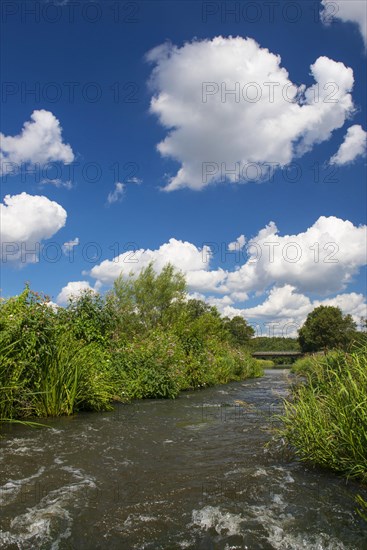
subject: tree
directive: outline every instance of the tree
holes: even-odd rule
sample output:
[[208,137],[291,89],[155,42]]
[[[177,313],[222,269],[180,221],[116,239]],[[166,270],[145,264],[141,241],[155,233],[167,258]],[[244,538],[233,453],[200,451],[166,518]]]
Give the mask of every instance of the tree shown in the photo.
[[108,298],[114,302],[117,313],[120,317],[123,331],[129,327],[134,332],[140,327],[149,330],[158,326],[168,326],[177,305],[185,300],[186,290],[186,282],[183,274],[175,269],[172,264],[166,264],[159,275],[155,272],[152,261],[137,277],[132,274],[126,279],[121,275],[114,283],[113,295]]
[[323,306],[321,305],[313,310],[308,316],[304,324],[298,332],[300,337],[298,339],[302,352],[311,352],[336,348],[347,348],[353,339],[356,329],[356,325],[350,314],[344,316],[340,308],[332,306]]
[[224,318],[224,324],[230,335],[232,342],[236,345],[244,346],[249,342],[250,338],[254,337],[255,332],[252,326],[248,324],[244,318],[240,316],[236,316],[231,319],[227,318],[229,317]]

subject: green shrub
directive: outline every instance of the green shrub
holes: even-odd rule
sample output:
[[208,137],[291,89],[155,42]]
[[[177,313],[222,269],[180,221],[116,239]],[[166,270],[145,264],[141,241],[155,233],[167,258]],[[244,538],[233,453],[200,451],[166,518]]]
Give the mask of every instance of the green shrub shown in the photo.
[[271,368],[274,367],[274,361],[270,360],[262,359],[257,359],[258,365],[263,369]]
[[121,382],[121,393],[127,398],[173,398],[177,396],[181,388],[184,371],[185,354],[180,343],[175,335],[158,330],[153,331],[144,339],[134,339],[122,347],[115,356],[114,363],[115,367],[118,371]]
[[86,343],[86,339],[77,337],[74,330],[73,315],[65,310],[57,313],[49,306],[45,297],[31,291],[27,286],[21,295],[2,302],[0,308],[0,419],[10,420],[35,416],[53,416],[72,413],[82,409],[100,410],[110,407],[111,400],[116,394],[116,386],[109,364],[109,354],[98,339],[90,338],[90,343]]

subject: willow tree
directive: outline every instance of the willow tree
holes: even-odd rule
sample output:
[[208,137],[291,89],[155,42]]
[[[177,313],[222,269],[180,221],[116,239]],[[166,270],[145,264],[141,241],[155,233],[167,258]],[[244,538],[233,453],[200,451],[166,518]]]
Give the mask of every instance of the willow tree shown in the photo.
[[122,330],[135,331],[142,327],[149,330],[158,326],[164,326],[168,324],[177,306],[185,301],[186,293],[186,283],[184,275],[168,262],[159,274],[155,271],[152,261],[137,276],[131,272],[127,278],[121,274],[115,282],[113,292],[110,298],[113,302],[122,324]]

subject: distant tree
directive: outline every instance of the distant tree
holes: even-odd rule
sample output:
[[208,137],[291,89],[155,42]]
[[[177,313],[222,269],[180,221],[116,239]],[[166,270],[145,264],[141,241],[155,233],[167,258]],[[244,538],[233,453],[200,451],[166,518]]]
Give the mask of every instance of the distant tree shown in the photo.
[[251,348],[255,351],[299,351],[300,349],[299,344],[297,338],[283,337],[276,337],[260,336],[251,339]]
[[227,329],[230,335],[232,342],[236,345],[244,346],[244,345],[248,344],[249,340],[254,336],[255,332],[252,326],[248,324],[244,318],[240,316],[236,316],[231,319],[227,317],[223,320],[225,328]]
[[344,316],[340,308],[333,306],[323,306],[321,305],[313,310],[308,316],[304,324],[299,331],[299,344],[303,352],[311,352],[336,348],[341,348],[346,349],[350,344],[353,339],[356,329],[356,325],[350,314]]

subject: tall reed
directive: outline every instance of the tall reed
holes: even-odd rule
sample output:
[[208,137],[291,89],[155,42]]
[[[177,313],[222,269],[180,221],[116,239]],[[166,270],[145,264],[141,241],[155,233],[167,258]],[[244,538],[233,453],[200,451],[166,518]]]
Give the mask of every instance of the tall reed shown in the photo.
[[294,449],[300,460],[327,467],[348,477],[358,478],[367,483],[367,362],[366,347],[350,354],[339,352],[333,352],[315,362],[307,377],[307,382],[299,385],[294,389],[292,399],[285,401],[285,414],[281,417],[282,423],[280,433]]

